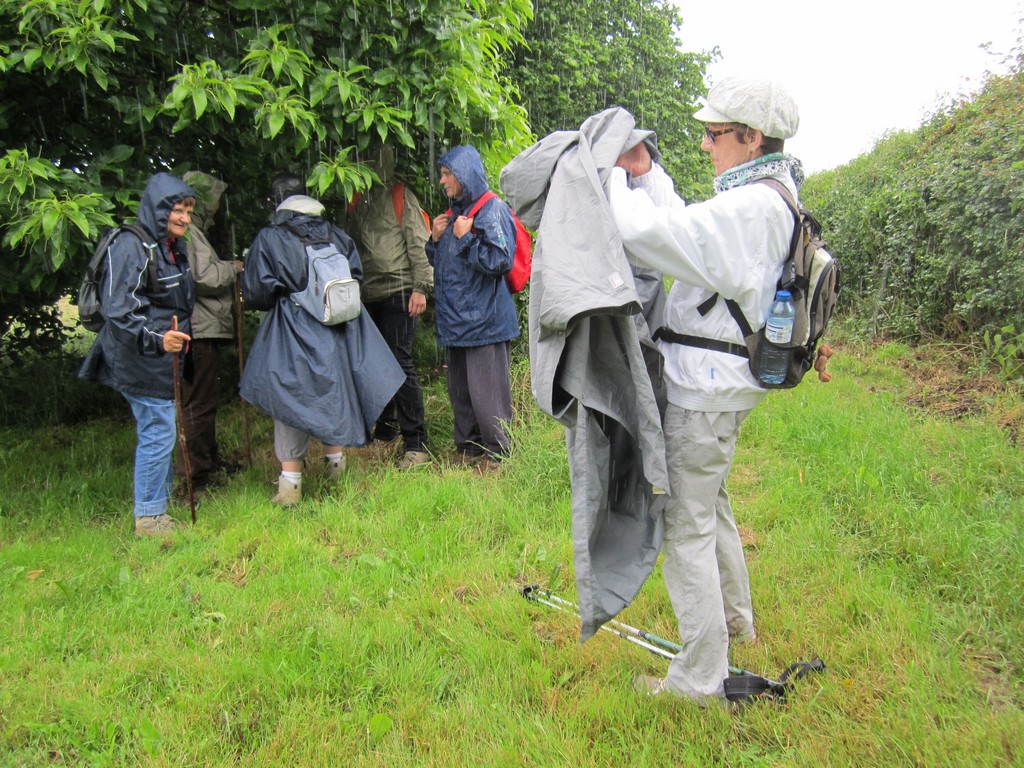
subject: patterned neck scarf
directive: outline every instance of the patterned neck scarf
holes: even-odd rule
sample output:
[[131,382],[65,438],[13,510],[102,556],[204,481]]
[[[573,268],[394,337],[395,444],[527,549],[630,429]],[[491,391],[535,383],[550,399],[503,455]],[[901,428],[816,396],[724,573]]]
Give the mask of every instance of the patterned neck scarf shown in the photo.
[[716,194],[735,188],[760,179],[775,176],[786,172],[790,174],[798,190],[802,186],[804,179],[804,174],[801,161],[792,155],[781,153],[772,153],[755,159],[732,168],[715,178],[714,183]]

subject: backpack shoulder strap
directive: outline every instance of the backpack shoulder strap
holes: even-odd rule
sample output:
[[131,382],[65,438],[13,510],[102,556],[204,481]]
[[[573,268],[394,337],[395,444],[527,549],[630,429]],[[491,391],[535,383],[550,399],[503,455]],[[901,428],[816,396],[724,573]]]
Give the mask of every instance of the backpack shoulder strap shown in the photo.
[[487,202],[497,197],[497,196],[492,190],[487,190],[482,194],[465,215],[469,218],[473,218]]
[[753,182],[763,184],[777,191],[782,198],[793,215],[795,223],[790,245],[790,257],[792,258],[795,254],[800,241],[801,228],[801,211],[789,189],[783,184],[777,180],[772,178],[763,178]]
[[391,187],[391,192],[394,211],[400,228],[402,226],[403,216],[405,206],[404,191],[404,186],[400,181]]
[[346,211],[348,216],[353,216],[357,209],[363,197],[363,192],[355,192],[349,203],[348,203]]

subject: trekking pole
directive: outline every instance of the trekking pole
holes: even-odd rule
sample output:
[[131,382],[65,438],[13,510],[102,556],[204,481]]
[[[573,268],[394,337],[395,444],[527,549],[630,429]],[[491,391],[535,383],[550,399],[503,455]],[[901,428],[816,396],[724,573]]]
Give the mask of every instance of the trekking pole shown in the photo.
[[[236,320],[236,341],[238,352],[239,379],[244,374],[243,342],[243,324],[241,290],[241,276],[236,274],[234,298],[234,304]],[[242,413],[245,451],[247,466],[252,467],[250,432],[247,405],[246,401],[242,398]]]
[[[627,632],[675,654],[679,653],[682,649],[681,645],[634,627],[632,627],[612,618],[608,623],[615,625]],[[570,608],[574,611],[578,611],[578,607],[569,601],[555,595],[548,590],[543,590],[536,585],[525,588],[544,595],[548,599]]]
[[[609,632],[629,641],[654,653],[669,659],[673,658],[674,654],[662,648],[658,647],[639,638],[614,629],[606,624],[602,624],[599,629]],[[569,609],[547,600],[539,596],[537,591],[535,591],[530,587],[526,587],[523,591],[523,596],[530,600],[534,601],[555,609],[579,617],[579,614]]]
[[[681,645],[623,623],[612,618],[605,624],[600,625],[600,629],[611,632],[668,659],[673,659],[682,649]],[[579,617],[579,609],[575,604],[557,596],[548,590],[543,590],[537,585],[530,585],[523,588],[522,593],[526,598]],[[729,665],[728,670],[731,675],[749,675],[748,671]]]
[[[194,526],[196,522],[196,506],[190,462],[183,420],[182,394],[181,375],[179,353],[175,352],[172,358],[174,393],[178,437],[181,453],[183,470],[185,475],[191,513],[191,521]],[[172,320],[172,330],[177,331],[178,327],[177,315],[173,315]]]

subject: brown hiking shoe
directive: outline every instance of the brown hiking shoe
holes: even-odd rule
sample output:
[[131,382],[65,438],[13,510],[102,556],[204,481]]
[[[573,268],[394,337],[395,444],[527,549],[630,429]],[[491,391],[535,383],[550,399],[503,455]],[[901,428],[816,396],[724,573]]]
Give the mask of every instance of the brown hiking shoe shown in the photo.
[[135,519],[135,535],[139,537],[152,536],[172,533],[180,527],[180,522],[165,513],[160,515],[137,517]]
[[452,466],[457,467],[475,467],[483,461],[485,457],[482,455],[467,454],[458,450],[451,459]]
[[476,472],[482,475],[500,475],[502,471],[503,467],[502,461],[492,458],[484,458],[476,467]]

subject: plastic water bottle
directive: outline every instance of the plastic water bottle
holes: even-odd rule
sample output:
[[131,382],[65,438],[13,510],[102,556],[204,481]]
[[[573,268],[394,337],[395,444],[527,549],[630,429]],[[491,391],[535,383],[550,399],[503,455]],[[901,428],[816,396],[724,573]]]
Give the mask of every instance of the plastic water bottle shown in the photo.
[[765,339],[772,344],[763,344],[760,351],[759,370],[759,378],[763,384],[776,385],[784,383],[793,351],[771,345],[788,345],[791,341],[795,317],[795,308],[791,300],[791,293],[786,290],[779,290],[769,310],[765,332]]

